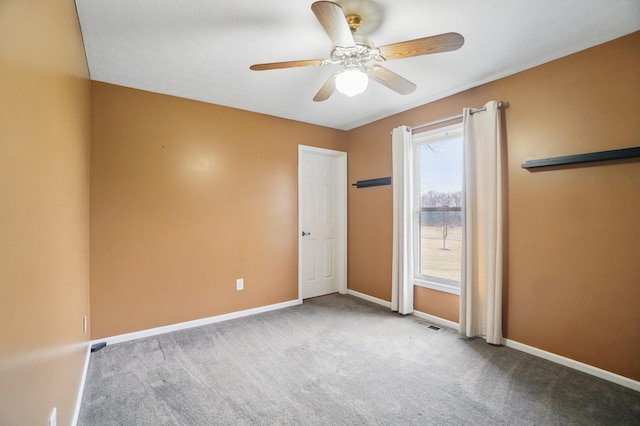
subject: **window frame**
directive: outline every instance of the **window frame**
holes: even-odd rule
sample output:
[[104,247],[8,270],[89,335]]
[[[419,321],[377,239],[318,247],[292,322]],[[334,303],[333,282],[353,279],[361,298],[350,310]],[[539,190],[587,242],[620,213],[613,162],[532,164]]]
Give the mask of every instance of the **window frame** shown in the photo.
[[[459,137],[463,138],[463,123],[459,122],[451,125],[440,127],[422,132],[412,136],[412,150],[414,166],[414,171],[413,175],[414,183],[414,193],[411,200],[411,208],[413,212],[413,216],[414,230],[413,234],[414,260],[414,276],[413,278],[414,286],[422,287],[447,293],[459,295],[461,282],[448,279],[419,273],[419,266],[421,261],[420,218],[422,212],[440,208],[426,208],[420,207],[420,158],[419,151],[421,146],[429,144]],[[461,272],[462,270],[462,255],[461,257]],[[461,206],[459,211],[464,211]],[[464,240],[461,245],[464,247]],[[464,196],[462,202],[464,202]]]

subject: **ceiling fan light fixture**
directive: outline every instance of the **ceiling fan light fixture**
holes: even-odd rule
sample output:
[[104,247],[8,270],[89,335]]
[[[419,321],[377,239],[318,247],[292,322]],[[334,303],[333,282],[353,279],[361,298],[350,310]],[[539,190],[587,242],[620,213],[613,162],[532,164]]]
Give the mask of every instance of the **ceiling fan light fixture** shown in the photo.
[[335,79],[335,84],[337,91],[348,96],[353,97],[364,92],[368,85],[368,77],[366,73],[357,68],[347,68],[338,74]]

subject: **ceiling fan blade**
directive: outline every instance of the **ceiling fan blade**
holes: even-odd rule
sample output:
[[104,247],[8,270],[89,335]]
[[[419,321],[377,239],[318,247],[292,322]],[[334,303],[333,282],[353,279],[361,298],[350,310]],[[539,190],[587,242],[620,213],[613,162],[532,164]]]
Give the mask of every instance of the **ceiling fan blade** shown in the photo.
[[418,39],[396,43],[378,47],[381,56],[386,60],[391,60],[436,53],[457,50],[464,44],[464,37],[457,33],[445,33],[439,35],[426,37]]
[[400,94],[405,95],[414,92],[417,86],[412,82],[392,71],[386,68],[376,65],[370,67],[370,78],[384,85]]
[[342,9],[338,4],[328,1],[317,1],[312,4],[311,9],[324,29],[329,36],[335,46],[346,47],[354,47],[355,43],[354,39]]
[[324,60],[318,59],[314,59],[310,60],[302,60],[281,62],[260,64],[251,65],[249,69],[257,71],[276,69],[296,67],[314,66],[318,66],[323,64]]
[[336,76],[340,73],[335,73],[326,81],[317,93],[313,99],[315,102],[319,102],[327,100],[334,92],[336,90],[335,81]]

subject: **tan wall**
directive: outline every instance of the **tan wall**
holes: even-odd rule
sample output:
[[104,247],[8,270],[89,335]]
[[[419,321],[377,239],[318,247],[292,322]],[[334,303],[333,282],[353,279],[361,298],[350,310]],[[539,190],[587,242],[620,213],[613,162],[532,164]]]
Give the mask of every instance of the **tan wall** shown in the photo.
[[[345,151],[344,132],[224,107],[94,82],[92,86],[91,271],[92,338],[100,338],[297,299],[297,161],[298,143]],[[236,278],[245,278],[245,290],[235,291]]]
[[417,311],[427,313],[456,323],[459,322],[459,296],[453,294],[416,286],[414,288],[414,309]]
[[[391,175],[390,129],[402,124],[415,125],[459,113],[464,106],[479,107],[491,99],[509,101],[510,107],[505,111],[508,151],[509,242],[507,282],[504,319],[506,336],[510,339],[608,370],[640,381],[640,171],[640,162],[632,161],[532,172],[519,167],[527,160],[595,151],[638,146],[640,141],[640,32],[614,41],[353,130],[348,133],[350,180]],[[349,190],[349,288],[390,301],[391,250],[391,187]],[[451,297],[435,296],[435,292],[416,287],[417,309],[452,320],[458,316],[452,309]]]
[[56,1],[20,0],[1,3],[0,12],[0,325],[0,425],[45,425],[53,407],[57,407],[59,425],[71,424],[88,345],[88,333],[83,335],[82,320],[89,312],[89,165],[90,85],[74,1]]

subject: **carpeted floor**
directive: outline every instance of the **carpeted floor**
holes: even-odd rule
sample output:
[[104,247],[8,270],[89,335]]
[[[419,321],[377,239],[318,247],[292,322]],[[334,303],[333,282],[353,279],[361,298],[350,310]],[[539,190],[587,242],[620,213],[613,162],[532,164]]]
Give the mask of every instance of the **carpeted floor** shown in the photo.
[[640,425],[640,393],[506,347],[494,347],[479,339],[465,339],[449,329],[433,330],[413,316],[402,317],[382,307],[353,297],[336,294],[308,300],[299,306],[110,346],[91,355],[79,421],[79,426],[122,425],[500,425]]

